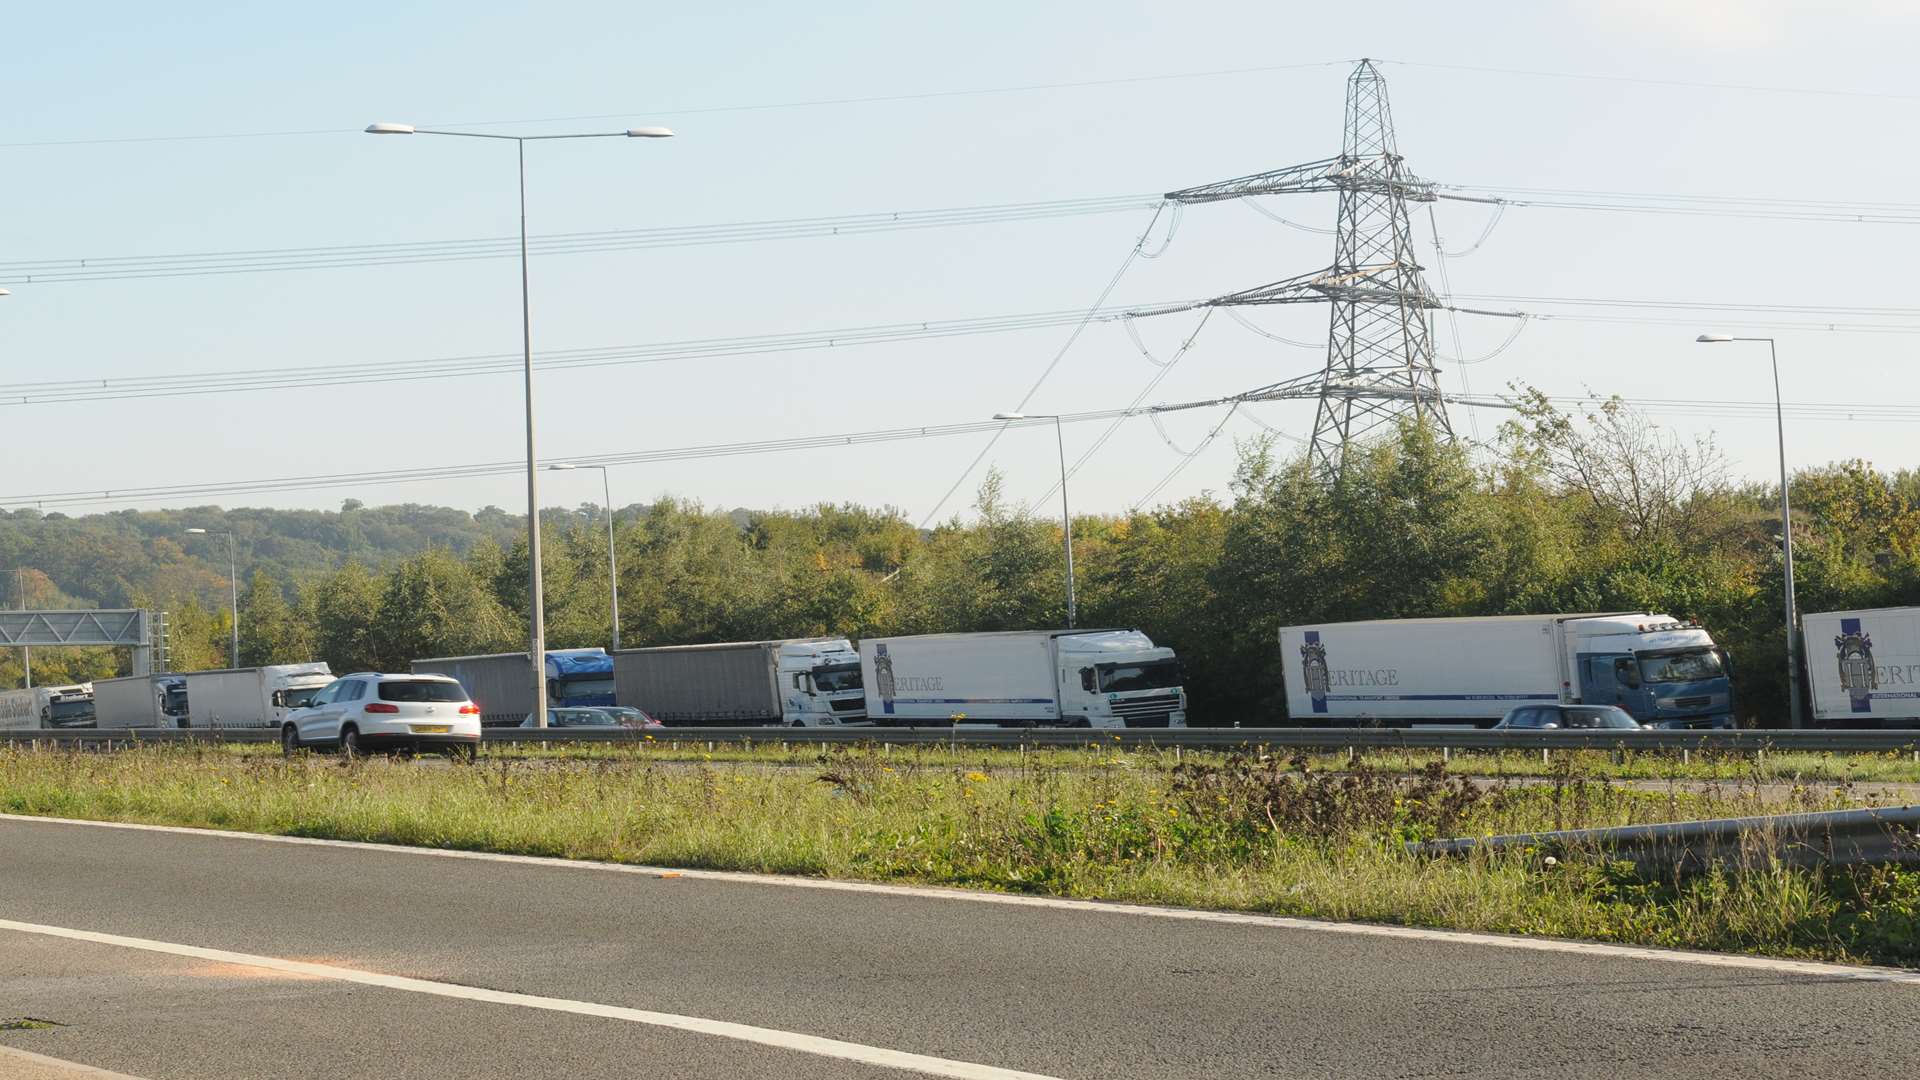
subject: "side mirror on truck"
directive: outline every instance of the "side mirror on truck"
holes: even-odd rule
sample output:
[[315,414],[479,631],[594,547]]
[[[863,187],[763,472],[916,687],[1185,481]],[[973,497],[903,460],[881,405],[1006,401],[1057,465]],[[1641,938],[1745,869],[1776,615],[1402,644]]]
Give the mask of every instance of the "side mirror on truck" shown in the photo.
[[1090,692],[1094,692],[1096,688],[1095,669],[1091,667],[1080,668],[1080,679],[1083,690]]
[[1634,661],[1628,658],[1622,658],[1614,661],[1614,670],[1616,681],[1621,685],[1630,689],[1638,689],[1642,685],[1638,669]]

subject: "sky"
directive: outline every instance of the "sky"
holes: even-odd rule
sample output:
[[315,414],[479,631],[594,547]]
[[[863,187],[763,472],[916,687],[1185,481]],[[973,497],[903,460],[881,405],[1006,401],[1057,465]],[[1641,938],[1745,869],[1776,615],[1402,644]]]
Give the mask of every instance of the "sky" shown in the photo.
[[[513,258],[99,280],[27,280],[22,264],[464,240],[516,236],[514,143],[359,133],[375,120],[510,134],[601,132],[670,124],[673,140],[585,139],[527,144],[528,228],[539,237],[1138,195],[1125,211],[874,233],[539,255],[531,260],[532,337],[537,354],[1088,309],[1112,281],[1109,307],[1215,296],[1324,267],[1331,259],[1332,195],[1264,199],[1291,228],[1236,202],[1186,208],[1159,258],[1124,261],[1150,226],[1150,194],[1338,154],[1345,80],[1358,56],[1381,60],[1406,165],[1425,179],[1535,197],[1540,190],[1767,199],[1912,205],[1911,58],[1920,12],[1907,3],[1672,2],[1307,5],[983,0],[972,5],[539,3],[33,5],[11,13],[0,78],[0,316],[0,415],[10,449],[0,505],[80,511],[210,504],[334,508],[344,499],[525,508],[525,474],[146,497],[139,489],[524,461],[518,261]],[[1701,330],[1777,336],[1782,394],[1789,408],[1786,449],[1795,466],[1862,456],[1886,468],[1917,466],[1910,431],[1920,376],[1909,360],[1920,308],[1903,306],[1914,223],[1779,220],[1511,206],[1471,254],[1425,257],[1429,281],[1470,305],[1557,315],[1524,323],[1485,317],[1436,320],[1444,389],[1485,398],[1520,382],[1555,393],[1676,402],[1771,402],[1765,345],[1695,345]],[[1303,305],[1241,312],[1285,344],[1213,317],[1170,371],[1161,367],[1200,320],[1195,312],[1136,321],[1145,356],[1117,321],[777,352],[543,370],[535,394],[541,460],[970,423],[1019,407],[1038,414],[1215,398],[1319,369],[1327,312]],[[718,508],[795,509],[826,501],[896,507],[915,522],[966,513],[985,468],[999,468],[1012,501],[1041,511],[1060,469],[1051,430],[1009,429],[970,473],[990,433],[617,465],[609,478],[620,506],[671,494]],[[1283,402],[1126,421],[1071,480],[1076,512],[1112,512],[1229,488],[1238,447],[1271,427],[1297,439],[1311,431],[1311,402]],[[1712,435],[1741,479],[1766,479],[1779,467],[1770,410],[1669,403],[1651,414],[1679,435]],[[1416,206],[1416,242],[1469,249],[1492,216],[1483,203]],[[42,401],[43,383],[178,388],[178,376],[226,376],[223,393]],[[382,382],[351,373],[475,355],[507,359],[495,372]],[[542,473],[543,505],[600,502],[598,474]],[[1459,434],[1491,440],[1504,413],[1455,406]],[[333,384],[247,389],[284,367],[337,375]],[[1737,305],[1748,311],[1570,305],[1574,298]],[[1070,462],[1096,443],[1106,422],[1076,421],[1062,430]],[[1173,217],[1161,213],[1144,250],[1159,250]]]

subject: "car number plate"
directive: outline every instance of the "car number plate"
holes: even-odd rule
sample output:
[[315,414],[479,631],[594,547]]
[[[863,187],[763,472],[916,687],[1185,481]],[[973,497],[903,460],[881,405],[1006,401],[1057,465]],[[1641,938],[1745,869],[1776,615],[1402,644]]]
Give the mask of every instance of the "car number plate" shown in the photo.
[[427,724],[423,725],[412,725],[412,731],[416,733],[441,734],[450,732],[452,726],[444,724]]

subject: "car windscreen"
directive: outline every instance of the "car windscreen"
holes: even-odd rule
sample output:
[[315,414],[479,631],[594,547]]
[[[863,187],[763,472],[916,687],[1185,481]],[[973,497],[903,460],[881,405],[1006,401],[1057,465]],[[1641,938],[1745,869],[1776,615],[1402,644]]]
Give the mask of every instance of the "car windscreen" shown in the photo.
[[584,727],[619,726],[619,721],[610,714],[597,710],[555,710],[549,712],[549,726],[568,727]]
[[403,702],[465,703],[468,699],[465,689],[456,682],[432,680],[384,680],[379,683],[378,695],[381,700]]
[[1641,657],[1640,662],[1643,680],[1648,683],[1673,683],[1697,681],[1722,677],[1724,670],[1719,653],[1706,649]]
[[1631,715],[1616,707],[1594,707],[1590,708],[1573,708],[1564,710],[1561,719],[1562,727],[1570,729],[1637,729],[1641,726]]
[[858,665],[838,665],[813,669],[812,675],[815,686],[821,692],[842,692],[862,689],[863,684],[861,670]]
[[1100,691],[1105,692],[1119,692],[1180,687],[1182,682],[1179,666],[1175,661],[1156,661],[1143,664],[1122,664],[1100,665]]

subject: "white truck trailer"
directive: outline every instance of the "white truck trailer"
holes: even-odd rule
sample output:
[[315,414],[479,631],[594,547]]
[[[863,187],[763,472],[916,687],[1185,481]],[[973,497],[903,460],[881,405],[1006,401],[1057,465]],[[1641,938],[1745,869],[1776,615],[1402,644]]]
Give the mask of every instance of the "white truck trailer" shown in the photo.
[[859,644],[867,712],[875,722],[888,725],[983,724],[1000,726],[1185,727],[1186,703],[1181,669],[1173,650],[1155,646],[1146,634],[1133,628],[1077,631],[1026,631],[947,634],[866,639]]
[[1908,607],[1805,614],[1802,619],[1803,649],[1815,723],[1820,726],[1849,728],[1920,727],[1920,608]]
[[821,726],[863,722],[866,718],[859,654],[846,638],[811,638],[625,649],[612,654],[618,704],[639,708],[666,725],[750,726],[755,725]]
[[305,706],[313,695],[333,681],[334,676],[324,662],[193,672],[185,673],[186,696],[194,727],[221,728],[280,728],[290,710]]
[[96,726],[92,685],[83,683],[0,691],[0,730],[20,730],[50,728],[91,728]]
[[175,674],[151,674],[96,680],[93,684],[98,727],[111,729],[155,727],[188,727],[184,676]]
[[1733,727],[1726,657],[1705,629],[1657,613],[1622,612],[1367,621],[1282,628],[1279,635],[1289,715],[1294,723],[1397,725],[1423,721],[1490,725],[1518,704],[1552,702],[1618,705],[1643,723],[1661,727]]

